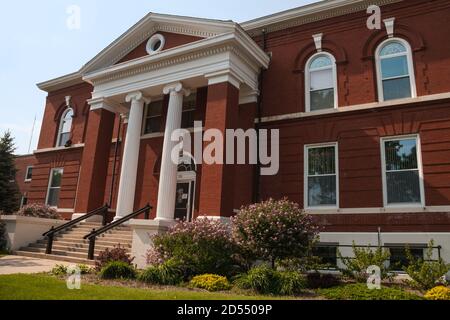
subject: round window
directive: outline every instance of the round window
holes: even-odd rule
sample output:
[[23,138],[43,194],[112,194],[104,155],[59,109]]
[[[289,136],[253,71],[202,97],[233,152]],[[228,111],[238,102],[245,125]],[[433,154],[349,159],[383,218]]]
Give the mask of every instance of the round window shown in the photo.
[[149,55],[154,54],[161,51],[164,47],[165,43],[165,37],[160,34],[154,34],[149,40],[147,44],[147,51]]

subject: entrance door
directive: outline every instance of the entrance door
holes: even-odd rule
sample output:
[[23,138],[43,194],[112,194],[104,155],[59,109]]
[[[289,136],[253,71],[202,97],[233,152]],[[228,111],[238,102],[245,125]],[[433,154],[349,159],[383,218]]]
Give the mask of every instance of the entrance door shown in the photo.
[[184,182],[178,182],[176,190],[175,217],[175,219],[190,221],[192,217],[194,194],[195,185],[194,181],[188,181]]

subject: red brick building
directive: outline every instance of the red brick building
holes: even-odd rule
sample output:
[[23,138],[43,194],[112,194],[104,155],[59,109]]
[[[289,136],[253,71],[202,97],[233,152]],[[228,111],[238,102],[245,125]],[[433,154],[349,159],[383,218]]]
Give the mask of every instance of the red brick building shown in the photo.
[[[112,204],[111,216],[121,217],[150,203],[154,206],[152,217],[159,219],[190,218],[199,216],[229,217],[242,206],[262,199],[287,197],[300,204],[324,226],[320,241],[327,244],[374,244],[395,245],[409,243],[420,247],[432,240],[443,247],[441,253],[450,260],[450,47],[449,1],[389,0],[365,1],[330,0],[317,3],[239,24],[232,22],[154,14],[149,14],[75,73],[39,84],[39,88],[48,92],[43,123],[28,198],[29,202],[44,202],[56,206],[66,218],[86,213],[107,203]],[[197,165],[189,161],[178,167],[168,160],[171,143],[167,134],[178,128],[192,128],[194,120],[202,121],[204,129],[280,129],[280,170],[276,176],[261,176],[256,165]],[[381,7],[381,29],[369,29],[367,7],[373,3]]]

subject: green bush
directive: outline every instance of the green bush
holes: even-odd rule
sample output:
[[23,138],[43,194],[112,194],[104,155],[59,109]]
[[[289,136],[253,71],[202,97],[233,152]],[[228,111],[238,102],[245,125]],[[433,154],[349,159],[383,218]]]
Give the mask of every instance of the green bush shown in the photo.
[[208,291],[212,292],[217,291],[223,291],[230,290],[231,286],[226,277],[221,276],[212,274],[206,274],[204,275],[196,276],[189,283],[190,287],[208,290]]
[[108,248],[100,252],[95,262],[95,267],[96,271],[100,271],[107,265],[111,262],[115,262],[120,261],[125,263],[131,265],[134,259],[135,258],[130,256],[127,249],[123,247],[122,248],[120,244],[112,249]]
[[184,278],[184,274],[179,262],[172,259],[160,265],[156,266],[151,266],[145,270],[138,276],[138,280],[146,283],[158,285],[178,285],[183,282]]
[[128,264],[129,263],[118,261],[108,263],[105,267],[104,266],[100,272],[100,277],[103,279],[134,279],[136,276],[136,272],[135,268]]
[[403,269],[413,281],[407,281],[408,284],[423,291],[429,290],[440,284],[445,285],[446,284],[445,277],[449,270],[450,265],[447,265],[441,257],[436,261],[432,261],[432,257],[434,242],[431,240],[425,255],[425,259],[417,259],[413,256],[408,248],[406,248],[406,253],[408,260],[408,266]]
[[291,271],[285,271],[281,272],[266,266],[261,266],[252,269],[246,274],[240,275],[235,279],[234,284],[239,288],[254,291],[261,294],[286,295],[294,295],[300,293],[305,288],[306,284],[305,278],[300,273]]
[[354,279],[358,282],[366,282],[369,275],[366,270],[371,266],[376,266],[380,267],[381,271],[381,279],[390,279],[393,275],[389,272],[390,268],[386,266],[386,261],[390,260],[390,254],[389,250],[385,250],[380,247],[375,250],[369,247],[365,248],[359,248],[353,242],[353,252],[354,256],[353,258],[347,257],[343,257],[338,250],[338,257],[342,262],[346,266],[340,270],[344,275],[350,278]]
[[68,269],[66,265],[61,265],[57,264],[51,271],[51,275],[52,274],[56,276],[63,276],[67,275],[67,273]]
[[318,293],[328,299],[333,300],[424,300],[420,297],[411,293],[406,292],[396,288],[388,288],[386,287],[379,290],[372,290],[368,289],[367,284],[353,284],[341,286],[336,287],[327,289],[322,289],[318,290]]
[[312,273],[307,274],[307,287],[311,289],[328,288],[337,287],[340,283],[340,279],[339,277],[332,274],[327,274],[316,272]]

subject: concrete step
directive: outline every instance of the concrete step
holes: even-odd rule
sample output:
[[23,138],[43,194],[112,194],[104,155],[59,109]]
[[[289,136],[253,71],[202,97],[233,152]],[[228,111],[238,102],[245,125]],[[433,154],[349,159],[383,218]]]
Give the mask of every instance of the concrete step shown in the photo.
[[[88,243],[82,243],[58,242],[58,241],[53,243],[53,248],[57,248],[62,250],[67,248],[72,250],[79,249],[88,249],[89,245]],[[96,243],[95,250],[102,251],[106,250],[107,249],[112,249],[115,247],[112,245],[101,245]],[[31,247],[44,248],[46,248],[47,244],[48,243],[41,241],[40,243],[39,241],[36,243],[30,244]],[[131,249],[131,245],[124,245],[120,247],[122,247],[126,249]]]
[[[131,242],[126,242],[128,243],[122,242],[121,243],[114,241],[109,241],[99,240],[99,238],[96,242],[96,247],[100,247],[102,246],[112,248],[116,246],[121,245],[121,247],[127,248],[127,247],[131,248]],[[70,239],[62,239],[60,240],[55,240],[53,244],[78,245],[88,245],[89,241],[86,240],[80,241],[77,238],[76,240]],[[38,243],[47,243],[47,240],[39,240]]]
[[[110,241],[118,243],[121,242],[125,243],[132,242],[132,236],[124,236],[122,235],[118,236],[111,234],[113,235],[105,235],[98,237],[97,237],[96,241]],[[80,235],[76,234],[61,234],[63,235],[59,235],[54,238],[56,240],[60,240],[62,239],[67,240],[81,241],[85,240],[83,239],[85,235],[83,234]]]
[[[67,257],[70,257],[83,259],[87,259],[87,250],[86,253],[81,252],[77,252],[61,250],[57,250],[53,249],[52,251],[52,255]],[[40,253],[45,254],[46,250],[45,248],[25,247],[20,249],[21,252],[25,252]],[[97,258],[99,253],[95,254],[94,252],[94,257]]]
[[[87,235],[91,233],[91,231],[87,231],[75,229],[62,233],[60,233],[61,235],[68,234],[72,235],[83,236]],[[131,232],[125,231],[112,231],[102,234],[105,235],[114,235],[128,237],[132,237],[132,236]]]
[[48,255],[44,253],[33,252],[23,251],[17,251],[13,254],[20,256],[30,257],[34,258],[51,260],[56,261],[64,262],[68,262],[76,264],[95,265],[95,261],[86,259],[84,258],[79,258],[66,256],[62,256],[53,254],[52,255]]
[[[54,244],[52,248],[53,251],[61,251],[74,252],[83,253],[87,254],[88,252],[89,246],[87,245],[77,246],[79,245],[63,245],[55,243]],[[46,244],[38,243],[34,243],[36,244],[32,244],[27,248],[39,249],[46,250]],[[113,249],[112,245],[107,247],[105,246],[96,246],[95,249],[95,254],[98,254],[103,251],[107,249]],[[131,247],[127,247],[129,248],[125,248],[130,254],[131,252]]]

